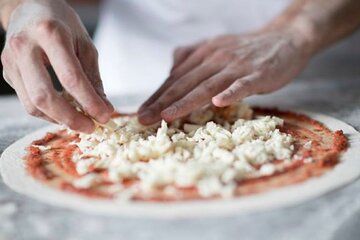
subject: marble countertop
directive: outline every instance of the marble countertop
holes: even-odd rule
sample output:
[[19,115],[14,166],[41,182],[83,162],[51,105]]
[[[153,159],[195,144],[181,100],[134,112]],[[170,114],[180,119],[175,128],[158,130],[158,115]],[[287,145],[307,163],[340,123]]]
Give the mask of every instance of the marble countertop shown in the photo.
[[[119,217],[104,217],[85,214],[48,205],[16,193],[6,187],[0,179],[0,240],[60,239],[64,240],[87,239],[145,239],[167,240],[172,239],[219,239],[223,240],[232,239],[315,239],[319,240],[352,239],[359,239],[360,232],[360,180],[323,196],[296,206],[264,212],[226,217],[189,220],[165,220],[135,219]],[[320,112],[343,120],[356,128],[360,130],[360,74],[354,74],[353,76],[341,77],[330,76],[313,78],[308,76],[294,82],[283,89],[271,95],[252,97],[248,101],[253,104],[265,104],[271,106],[278,106]],[[9,145],[26,134],[47,124],[39,120],[34,119],[26,115],[20,104],[15,97],[0,97],[0,153]],[[118,106],[139,103],[144,99],[136,96],[125,96],[112,99]]]

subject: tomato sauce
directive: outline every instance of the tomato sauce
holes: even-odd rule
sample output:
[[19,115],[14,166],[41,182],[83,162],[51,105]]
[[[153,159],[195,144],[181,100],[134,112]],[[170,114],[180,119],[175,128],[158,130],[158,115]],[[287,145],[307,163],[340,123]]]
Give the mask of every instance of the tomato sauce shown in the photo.
[[[279,117],[285,120],[284,126],[278,128],[282,132],[291,134],[295,140],[294,145],[294,152],[298,157],[297,159],[285,164],[283,160],[276,160],[271,163],[282,169],[269,176],[262,176],[244,179],[239,181],[236,191],[236,195],[241,196],[263,192],[276,188],[302,182],[310,178],[319,176],[330,170],[338,163],[341,152],[347,148],[347,140],[342,131],[333,132],[321,123],[303,115],[286,111],[282,111],[275,109],[254,108],[255,115],[271,115]],[[61,130],[55,133],[48,133],[44,138],[34,141],[28,148],[28,153],[25,159],[26,167],[29,174],[38,180],[44,182],[61,190],[93,198],[102,198],[109,199],[116,196],[106,190],[115,184],[108,180],[108,174],[106,170],[92,169],[97,173],[102,177],[102,181],[92,188],[86,189],[79,189],[70,184],[73,180],[81,177],[76,170],[75,164],[72,157],[80,151],[77,146],[72,143],[79,141],[78,135],[74,133],[70,134],[65,130]],[[182,188],[174,186],[176,190],[176,195],[165,194],[164,189],[158,189],[151,193],[137,193],[133,198],[134,201],[176,201],[200,199],[196,187]],[[123,188],[125,189],[138,183],[138,179],[126,179],[121,182]],[[311,140],[311,148],[305,148],[304,145]],[[40,150],[39,146],[43,146],[45,150]],[[310,162],[305,161],[309,158],[313,160]],[[261,166],[253,166],[259,170]],[[121,114],[117,114],[112,117],[121,116]]]

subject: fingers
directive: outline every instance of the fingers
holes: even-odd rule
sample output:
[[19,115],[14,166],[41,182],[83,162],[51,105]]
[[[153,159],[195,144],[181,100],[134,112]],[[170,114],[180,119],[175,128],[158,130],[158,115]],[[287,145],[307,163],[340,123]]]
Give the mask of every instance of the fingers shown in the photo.
[[234,40],[229,35],[224,37],[215,39],[211,41],[203,41],[188,47],[181,47],[176,49],[174,53],[174,62],[173,67],[171,71],[171,75],[178,77],[182,76],[182,75],[201,63],[206,58],[215,54],[217,50],[222,49],[228,49],[228,47]]
[[258,74],[252,74],[239,79],[238,79],[233,83],[226,89],[212,98],[212,102],[215,106],[219,107],[223,107],[228,106],[238,101],[242,100],[242,99],[255,93],[256,81],[258,78]]
[[[4,68],[3,73],[4,78],[8,83],[10,82],[16,93],[19,98],[20,101],[23,105],[25,109],[29,114],[33,116],[53,123],[57,123],[56,121],[47,116],[38,109],[32,104],[24,86],[23,81],[22,83],[20,72],[14,67],[9,68],[8,64],[3,64]],[[7,74],[5,68],[8,69],[9,74]]]
[[204,63],[199,66],[175,82],[159,95],[156,100],[151,105],[147,106],[146,111],[139,111],[139,121],[144,124],[150,124],[156,121],[160,120],[160,112],[174,102],[183,97],[193,89],[200,83],[220,71],[221,71],[224,66],[221,64],[216,64]]
[[179,47],[181,48],[177,48],[174,52],[174,60],[172,70],[182,63],[191,53],[193,50],[192,48],[186,47]]
[[168,87],[172,85],[175,79],[168,78],[158,89],[158,90],[153,94],[142,104],[138,110],[138,114],[140,114],[149,106],[155,102]]
[[59,122],[57,122],[53,119],[47,116],[41,111],[35,107],[33,103],[31,101],[21,80],[17,81],[16,80],[15,91],[16,93],[19,98],[20,101],[23,105],[28,114],[34,117],[43,119],[43,120],[57,124]]
[[11,80],[10,79],[4,69],[3,70],[3,78],[9,85],[9,87],[10,85],[13,89],[14,87]]
[[174,54],[174,61],[173,66],[171,70],[171,72],[187,59],[194,51],[197,47],[201,45],[201,43],[199,43],[191,46],[179,47],[175,49]]
[[44,120],[56,123],[54,120],[48,117],[39,110],[32,104],[25,88],[18,68],[13,60],[13,57],[17,57],[17,50],[13,49],[13,54],[9,54],[8,50],[5,48],[2,53],[1,58],[2,63],[3,67],[3,75],[4,79],[15,91],[26,111],[31,115],[35,117],[44,119]]
[[237,50],[239,46],[238,38],[233,36],[225,36],[202,43],[194,49],[186,48],[181,48],[176,51],[174,57],[175,62],[169,78],[152,97],[146,101],[139,110],[139,121],[143,124],[148,125],[154,123],[162,118],[167,121],[172,121],[188,114],[200,107],[212,101],[215,106],[227,106],[243,98],[261,90],[262,86],[256,83],[259,78],[258,74],[254,70],[254,65],[245,59],[248,55],[237,54]]
[[[110,118],[112,111],[101,98],[97,93],[88,79],[75,53],[71,36],[54,22],[50,22],[43,25],[40,33],[44,40],[41,47],[43,48],[61,83],[68,93],[69,92],[89,115],[101,123],[106,123]],[[61,104],[61,101],[57,102]]]
[[31,104],[31,108],[36,107],[31,112],[38,117],[45,117],[41,114],[45,114],[46,118],[52,119],[59,123],[63,123],[71,129],[89,133],[93,131],[94,127],[94,123],[88,118],[74,109],[53,87],[50,76],[41,61],[41,49],[37,48],[30,51],[26,54],[23,57],[18,63],[21,76],[23,76],[23,83],[24,87],[17,87],[21,92],[19,95],[23,96],[22,99],[25,104]]
[[78,45],[78,57],[82,66],[83,70],[93,87],[97,93],[102,99],[110,110],[111,112],[115,111],[113,106],[107,98],[105,93],[104,90],[103,84],[101,79],[99,71],[98,58],[98,53],[95,47],[91,42],[90,40],[82,40]]
[[225,70],[215,75],[209,79],[203,82],[192,91],[184,97],[167,108],[161,112],[161,116],[164,120],[168,121],[172,121],[176,119],[187,115],[193,111],[199,108],[208,103],[214,95],[222,91],[232,83],[237,76],[237,74]]
[[193,53],[184,60],[178,67],[174,68],[171,75],[175,78],[179,78],[189,72],[193,69],[201,64],[208,55],[209,57],[214,50],[210,45],[206,44],[202,44],[202,45],[197,48],[197,49],[193,51]]
[[161,85],[159,89],[146,100],[140,107],[138,111],[138,113],[139,113],[143,112],[146,108],[155,102],[158,98],[160,96],[166,91],[168,87],[172,85],[177,79],[181,77],[182,73],[180,75],[180,71],[174,73],[174,72],[184,61],[188,59],[188,57],[202,44],[200,43],[199,43],[192,46],[186,47],[181,47],[177,48],[174,52],[174,63],[172,68],[170,72],[171,72],[170,77]]
[[3,68],[3,77],[6,82],[13,88],[14,88],[14,85],[11,79],[8,74],[8,72],[10,73],[15,72],[13,73],[18,72],[16,67],[13,61],[12,60],[10,52],[4,48],[1,54],[1,61]]

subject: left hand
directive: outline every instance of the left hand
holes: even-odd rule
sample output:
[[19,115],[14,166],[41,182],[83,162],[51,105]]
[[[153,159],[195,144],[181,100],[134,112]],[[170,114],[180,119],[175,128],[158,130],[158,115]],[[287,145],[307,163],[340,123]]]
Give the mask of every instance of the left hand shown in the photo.
[[260,30],[249,34],[221,36],[192,46],[177,48],[174,54],[174,64],[169,77],[164,83],[139,109],[139,121],[146,125],[154,123],[162,119],[169,121],[182,117],[211,102],[216,106],[221,107],[227,106],[251,95],[268,93],[280,88],[289,82],[301,72],[311,57],[310,49],[300,33],[288,28]]

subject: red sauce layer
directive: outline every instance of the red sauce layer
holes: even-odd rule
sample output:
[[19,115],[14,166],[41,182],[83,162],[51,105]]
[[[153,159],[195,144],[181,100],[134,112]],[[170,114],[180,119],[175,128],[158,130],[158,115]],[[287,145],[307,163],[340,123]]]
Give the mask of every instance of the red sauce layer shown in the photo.
[[[340,155],[347,147],[347,140],[342,131],[333,132],[321,123],[304,115],[276,109],[254,108],[255,115],[271,115],[279,117],[285,120],[285,124],[278,130],[285,133],[291,134],[295,140],[294,144],[295,148],[294,154],[301,156],[301,158],[293,161],[289,165],[285,165],[279,160],[272,163],[282,165],[282,170],[276,172],[272,175],[246,179],[239,181],[236,193],[239,197],[246,195],[268,191],[272,189],[302,182],[310,178],[320,176],[333,168],[339,161]],[[109,190],[114,184],[107,180],[107,172],[93,169],[102,175],[102,181],[89,189],[78,189],[72,185],[72,181],[80,177],[76,171],[72,156],[80,151],[77,146],[71,143],[78,141],[79,139],[77,134],[69,135],[65,129],[54,133],[49,133],[43,138],[35,141],[28,148],[28,153],[25,158],[26,166],[28,173],[36,179],[64,191],[70,192],[93,198],[110,198],[115,197]],[[196,187],[190,188],[177,188],[177,192],[174,196],[165,193],[162,188],[150,193],[139,193],[133,197],[133,200],[140,201],[171,201],[192,200],[201,198],[198,193]],[[129,179],[122,182],[122,184],[125,188],[137,183],[137,180]],[[310,149],[304,148],[304,144],[309,141],[313,141]],[[36,146],[52,147],[51,149],[42,151]],[[312,158],[313,162],[306,162],[306,158]],[[115,114],[114,117],[121,116],[121,114]],[[258,168],[261,166],[253,166]]]

